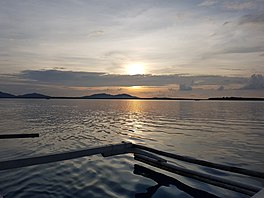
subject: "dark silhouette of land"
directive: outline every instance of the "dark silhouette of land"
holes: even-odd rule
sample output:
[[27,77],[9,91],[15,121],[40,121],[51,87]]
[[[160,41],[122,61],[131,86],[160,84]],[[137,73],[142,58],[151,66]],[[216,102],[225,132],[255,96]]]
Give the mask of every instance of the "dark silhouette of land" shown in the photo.
[[7,93],[1,92],[0,92],[0,98],[13,98],[17,96]]
[[103,93],[99,93],[101,94],[95,94],[88,96],[84,96],[81,98],[90,99],[136,99],[139,97],[128,95],[130,94],[120,94],[114,95]]
[[244,100],[250,101],[248,100],[252,101],[257,100],[255,101],[260,100],[264,100],[264,98],[251,98],[237,97],[224,97],[218,98],[220,97],[217,97],[213,98],[208,98],[208,100],[241,100],[239,101]]
[[20,95],[16,96],[16,98],[42,98],[47,99],[52,97],[50,96],[49,96],[37,93],[32,93],[28,94]]
[[121,94],[113,95],[105,93],[93,94],[94,95],[76,97],[54,96],[50,96],[37,93],[33,93],[21,95],[13,95],[8,93],[0,92],[0,98],[4,98],[23,99],[131,99],[150,100],[193,100],[197,101],[202,100],[226,100],[231,101],[229,100],[236,101],[264,101],[264,98],[254,98],[234,97],[214,97],[205,99],[199,98],[179,98],[159,97],[143,98],[126,94]]

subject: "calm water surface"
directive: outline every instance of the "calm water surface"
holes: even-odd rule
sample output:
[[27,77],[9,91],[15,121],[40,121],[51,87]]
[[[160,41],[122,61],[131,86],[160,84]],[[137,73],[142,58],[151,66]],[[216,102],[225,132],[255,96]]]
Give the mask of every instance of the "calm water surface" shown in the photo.
[[[110,100],[12,100],[0,99],[0,133],[39,133],[41,137],[32,139],[0,140],[0,161],[57,152],[73,150],[112,143],[119,143],[123,141],[129,141],[180,154],[192,156],[198,158],[259,171],[263,171],[264,159],[264,102],[170,101]],[[150,197],[150,193],[154,197],[193,197],[192,193],[185,191],[178,185],[171,185],[167,186],[159,185],[153,180],[143,176],[138,172],[136,164],[148,166],[134,160],[132,155],[127,155],[104,158],[100,156],[95,156],[36,166],[0,172],[0,194],[6,197],[112,197]],[[191,187],[199,189],[220,197],[246,197],[246,196],[179,176],[172,175],[166,172],[151,168],[151,169],[170,176]],[[264,182],[259,180],[255,181],[247,178],[197,167],[190,168],[219,176],[264,187]]]

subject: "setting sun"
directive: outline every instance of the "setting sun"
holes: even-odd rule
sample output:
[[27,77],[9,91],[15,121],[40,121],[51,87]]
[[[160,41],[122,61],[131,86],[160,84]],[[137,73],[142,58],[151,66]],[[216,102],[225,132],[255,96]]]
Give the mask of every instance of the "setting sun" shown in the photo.
[[140,74],[144,74],[145,72],[144,65],[142,64],[131,64],[127,66],[126,69],[127,74],[132,75]]
[[140,86],[131,86],[131,88],[136,89],[140,89],[142,87]]

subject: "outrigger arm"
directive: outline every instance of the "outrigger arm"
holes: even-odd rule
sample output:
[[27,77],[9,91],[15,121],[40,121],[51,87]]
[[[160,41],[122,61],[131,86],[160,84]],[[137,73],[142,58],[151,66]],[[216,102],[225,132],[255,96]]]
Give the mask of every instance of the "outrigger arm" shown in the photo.
[[231,166],[224,165],[197,159],[191,157],[185,156],[180,155],[158,150],[141,145],[133,144],[129,142],[123,142],[119,144],[113,144],[102,146],[94,147],[86,149],[53,154],[46,155],[34,157],[4,161],[0,162],[0,171],[13,169],[36,165],[44,164],[61,161],[101,154],[104,158],[105,157],[131,153],[134,154],[134,159],[141,162],[170,172],[191,178],[213,185],[241,193],[258,198],[263,194],[264,190],[260,187],[229,180],[211,175],[191,170],[186,169],[178,166],[168,161],[163,157],[179,160],[190,163],[208,167],[216,169],[249,176],[264,179],[264,173]]

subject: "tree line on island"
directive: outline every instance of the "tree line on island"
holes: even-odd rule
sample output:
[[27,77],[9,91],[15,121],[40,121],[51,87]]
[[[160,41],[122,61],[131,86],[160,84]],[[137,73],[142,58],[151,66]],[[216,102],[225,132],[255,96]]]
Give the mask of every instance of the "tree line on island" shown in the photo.
[[51,96],[45,95],[38,93],[32,93],[20,95],[15,95],[3,92],[0,91],[0,98],[19,99],[129,99],[158,100],[259,100],[264,101],[264,98],[255,98],[235,97],[216,97],[204,99],[190,98],[177,98],[161,97],[157,97],[145,98],[134,96],[127,94],[119,94],[115,95],[104,93],[95,94],[87,96],[74,97],[56,96]]

